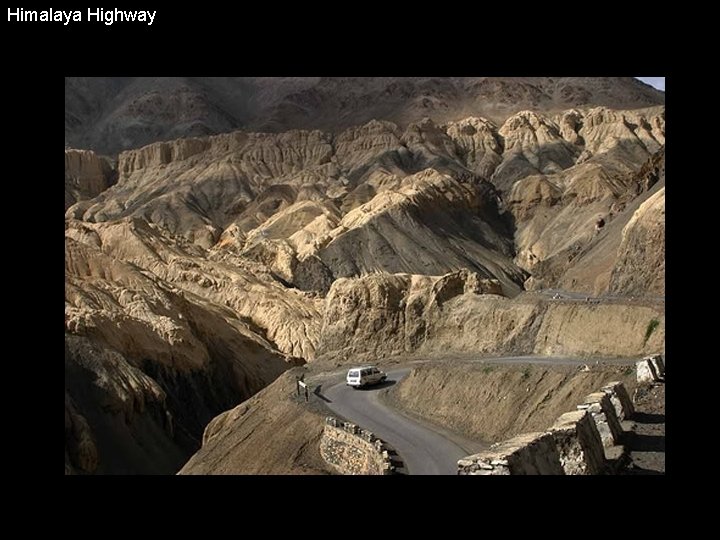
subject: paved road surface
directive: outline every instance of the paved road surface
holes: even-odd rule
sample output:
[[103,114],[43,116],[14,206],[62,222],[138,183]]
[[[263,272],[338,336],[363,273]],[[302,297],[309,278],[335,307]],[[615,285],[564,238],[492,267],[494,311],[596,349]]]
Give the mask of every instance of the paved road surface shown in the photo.
[[[388,383],[372,388],[355,390],[345,385],[344,376],[341,382],[327,388],[322,394],[329,400],[326,404],[329,408],[349,421],[371,431],[394,447],[402,459],[409,474],[418,475],[455,475],[457,470],[457,460],[470,454],[477,452],[483,447],[477,443],[466,441],[412,419],[390,408],[379,399],[380,391],[390,384],[398,382],[410,372],[409,368],[388,371]],[[483,362],[500,363],[566,364],[577,365],[594,363],[594,360],[574,358],[508,357],[493,359],[484,359]],[[629,364],[635,361],[631,359],[619,360],[601,360],[600,363]]]
[[[473,452],[473,450],[464,448],[433,430],[420,424],[389,408],[378,399],[380,390],[388,385],[373,388],[353,390],[343,382],[329,388],[323,393],[332,403],[327,403],[328,407],[347,419],[371,431],[394,447],[402,459],[409,474],[418,475],[453,475],[457,473],[457,460]],[[397,382],[409,373],[409,369],[388,371],[388,380]]]
[[561,289],[543,289],[535,291],[528,291],[527,294],[540,294],[552,298],[556,296],[560,299],[567,300],[584,300],[588,298],[594,301],[621,301],[625,302],[629,300],[640,300],[660,302],[665,302],[665,296],[651,296],[651,295],[639,297],[628,297],[624,295],[615,295],[607,294],[597,297],[590,293],[585,293],[569,291]]

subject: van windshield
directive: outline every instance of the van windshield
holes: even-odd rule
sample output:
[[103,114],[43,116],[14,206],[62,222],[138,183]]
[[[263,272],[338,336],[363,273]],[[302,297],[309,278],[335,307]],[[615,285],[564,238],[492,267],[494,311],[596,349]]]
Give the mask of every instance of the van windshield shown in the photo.
[[349,377],[357,377],[359,376],[359,372],[356,370],[350,370],[348,374]]

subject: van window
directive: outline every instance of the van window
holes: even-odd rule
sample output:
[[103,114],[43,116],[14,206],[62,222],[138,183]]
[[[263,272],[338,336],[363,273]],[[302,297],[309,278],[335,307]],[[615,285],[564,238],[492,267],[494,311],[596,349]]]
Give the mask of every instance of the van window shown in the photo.
[[359,372],[356,370],[350,370],[348,374],[349,377],[356,377],[360,376]]

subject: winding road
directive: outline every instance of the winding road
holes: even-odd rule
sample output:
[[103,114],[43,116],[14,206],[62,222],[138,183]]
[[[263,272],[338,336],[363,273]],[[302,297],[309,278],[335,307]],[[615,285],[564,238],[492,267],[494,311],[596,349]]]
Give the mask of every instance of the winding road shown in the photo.
[[[410,367],[388,371],[388,381],[379,386],[356,390],[345,385],[344,376],[341,382],[328,387],[323,393],[327,407],[347,420],[371,431],[391,445],[403,460],[407,473],[414,475],[457,475],[457,461],[461,458],[480,451],[485,447],[480,443],[463,439],[459,436],[410,418],[391,408],[380,400],[380,394],[383,389],[398,382],[410,372]],[[580,365],[594,361],[588,359],[539,357],[508,357],[483,360],[487,362],[513,364],[519,363]],[[602,360],[602,363],[625,364],[635,362],[631,359],[618,359],[614,360]]]
[[[401,414],[381,402],[379,398],[380,391],[388,386],[388,383],[374,387],[355,390],[347,386],[342,382],[327,389],[324,394],[331,402],[326,403],[328,407],[343,417],[371,431],[394,447],[402,459],[408,473],[414,475],[457,475],[457,460],[477,450],[461,446],[444,435]],[[388,371],[388,382],[398,382],[410,372],[410,368]]]

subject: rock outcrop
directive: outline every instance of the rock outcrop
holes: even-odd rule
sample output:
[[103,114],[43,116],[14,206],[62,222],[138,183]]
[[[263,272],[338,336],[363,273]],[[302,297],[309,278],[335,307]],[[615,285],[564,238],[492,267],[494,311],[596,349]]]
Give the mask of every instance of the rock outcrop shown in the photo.
[[580,152],[579,148],[563,139],[557,125],[550,119],[529,111],[521,111],[507,120],[499,130],[504,144],[503,160],[493,175],[493,183],[502,190],[506,190],[518,180],[533,174],[548,174],[558,173],[572,166]]
[[[560,135],[579,144],[582,152],[573,166],[552,174],[533,174],[516,181],[510,189],[507,204],[514,217],[515,226],[516,264],[533,275],[532,288],[561,288],[599,295],[608,291],[611,272],[616,263],[622,229],[637,208],[651,193],[654,186],[664,183],[664,173],[660,174],[657,169],[664,166],[664,111],[655,109],[636,111],[610,111],[603,109],[593,109],[584,113],[576,111],[561,118],[575,126],[575,137],[569,131],[570,127],[561,128]],[[647,262],[652,268],[660,270],[656,260]]]
[[502,295],[500,284],[496,281],[485,280],[476,274],[466,271],[462,271],[444,276],[432,276],[401,274],[390,275],[380,274],[358,279],[340,279],[335,281],[326,299],[321,337],[317,352],[336,358],[352,361],[362,358],[399,354],[418,350],[428,342],[435,342],[430,336],[440,328],[435,323],[444,317],[444,305],[459,296],[469,296],[485,294]]
[[449,123],[447,127],[447,134],[455,142],[458,154],[468,169],[474,172],[481,178],[489,179],[502,161],[503,145],[496,125],[484,118],[470,117],[465,119]]
[[[315,418],[283,400],[282,408],[298,426],[237,409],[217,416],[281,378],[270,394],[291,383],[280,375],[292,366],[318,360],[340,363],[400,354],[527,354],[620,356],[656,353],[664,348],[664,308],[654,299],[600,304],[521,293],[526,288],[554,287],[623,296],[663,296],[664,284],[664,108],[616,110],[609,106],[657,106],[665,99],[632,78],[420,78],[144,79],[66,79],[66,142],[104,150],[124,148],[116,164],[89,151],[66,150],[66,423],[66,473],[173,472],[198,446],[205,425],[204,445],[185,472],[325,472],[320,458],[303,446],[321,435]],[[255,455],[275,433],[302,444],[293,450],[284,447],[267,466]],[[222,461],[230,450],[245,463]],[[232,130],[261,125],[272,132]]]
[[[618,191],[619,195],[608,200],[613,201],[607,209],[594,215],[590,211],[585,212],[585,241],[579,239],[568,248],[541,260],[533,260],[532,272],[535,280],[544,286],[553,286],[564,289],[581,291],[595,296],[607,293],[634,296],[664,296],[664,219],[652,218],[644,234],[652,234],[656,241],[646,245],[643,251],[631,247],[632,232],[626,239],[625,229],[629,222],[634,219],[640,207],[665,187],[664,148],[651,156],[638,171],[617,177],[628,187],[625,191]],[[611,288],[610,282],[613,272],[615,281],[622,280],[623,275],[635,280],[635,285],[625,290],[616,285]],[[636,261],[630,262],[636,275],[632,277],[623,270],[621,260],[629,256]],[[621,252],[620,245],[624,240],[627,247]],[[559,231],[553,231],[558,238]]]
[[158,141],[223,133],[242,128],[276,132],[298,129],[316,128],[335,132],[376,119],[393,121],[404,126],[428,116],[438,123],[457,120],[473,114],[487,117],[499,122],[520,110],[553,111],[598,105],[621,109],[645,107],[664,103],[664,94],[630,77],[256,77],[124,77],[104,78],[66,77],[65,82],[65,143],[110,154]]
[[292,131],[280,134],[237,133],[153,144],[119,156],[119,183],[93,200],[70,207],[66,216],[91,222],[104,222],[128,217],[141,218],[204,248],[232,246],[236,252],[268,265],[285,282],[300,289],[326,292],[332,279],[366,274],[373,271],[437,274],[465,267],[501,281],[508,293],[515,294],[531,272],[534,287],[562,286],[585,292],[606,292],[614,260],[610,255],[588,257],[576,276],[570,278],[574,264],[597,244],[629,208],[654,186],[652,174],[642,166],[664,143],[664,109],[658,108],[619,112],[600,107],[567,111],[553,118],[532,111],[520,111],[498,126],[487,119],[472,117],[440,126],[427,119],[409,124],[405,130],[388,121],[376,121],[335,134],[318,131]]
[[[522,295],[514,299],[505,298],[497,281],[487,280],[472,272],[462,271],[441,277],[408,274],[372,275],[357,279],[339,279],[334,282],[325,300],[323,324],[317,351],[319,358],[343,362],[369,361],[380,356],[412,353],[430,355],[472,352],[479,355],[530,354],[554,356],[602,356],[611,357],[641,355],[662,350],[664,342],[664,313],[662,308],[631,304],[591,304],[581,301],[557,301],[531,295]],[[657,320],[651,335],[647,335],[648,324]]]
[[[155,279],[163,283],[181,299],[197,299],[203,305],[207,304],[238,320],[234,323],[238,330],[255,339],[261,337],[264,345],[290,356],[311,359],[319,336],[322,300],[297,290],[289,290],[272,275],[264,265],[239,257],[228,251],[210,252],[180,239],[170,237],[156,226],[152,226],[139,219],[129,219],[111,223],[95,224],[72,221],[66,222],[66,235],[70,244],[85,253],[92,249],[91,263],[103,256],[109,267],[123,264],[144,280]],[[75,282],[73,274],[65,273],[72,287]],[[144,293],[138,293],[137,301],[145,301]],[[166,347],[163,343],[169,337],[161,337],[159,347]],[[185,329],[187,324],[175,321],[180,329]],[[117,281],[119,276],[111,273],[110,280]],[[187,330],[177,330],[182,335],[187,335]],[[167,307],[167,312],[173,314],[174,308]],[[137,331],[146,332],[143,325]],[[148,289],[155,294],[151,285]],[[177,357],[180,351],[172,353]],[[197,357],[190,355],[197,362]]]
[[609,290],[615,294],[635,295],[652,294],[664,297],[665,285],[665,188],[663,187],[639,207],[622,231],[622,238],[618,251],[617,261],[610,278]]
[[132,252],[133,246],[125,241],[112,252],[110,236],[80,227],[66,238],[66,287],[65,298],[66,360],[66,472],[141,473],[173,473],[199,445],[200,434],[211,417],[256,393],[289,367],[287,359],[253,327],[224,306],[180,290],[152,273],[119,258]]
[[[380,271],[391,273],[438,274],[463,268],[479,272],[484,278],[500,280],[510,294],[516,294],[525,275],[510,262],[511,245],[483,217],[483,210],[492,204],[473,190],[451,178],[431,169],[404,179],[398,188],[382,192],[367,203],[346,214],[335,230],[331,231],[318,255],[337,278],[364,275]],[[492,208],[487,213],[492,217]]]
[[83,150],[65,149],[65,211],[77,202],[92,199],[111,186],[116,181],[116,172],[108,159],[100,156],[91,151]]

